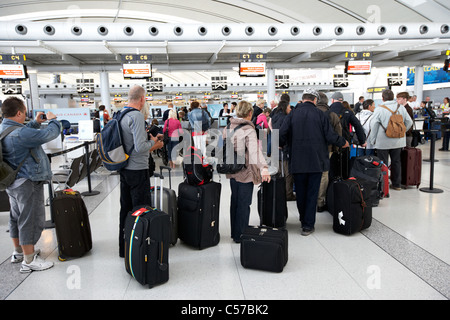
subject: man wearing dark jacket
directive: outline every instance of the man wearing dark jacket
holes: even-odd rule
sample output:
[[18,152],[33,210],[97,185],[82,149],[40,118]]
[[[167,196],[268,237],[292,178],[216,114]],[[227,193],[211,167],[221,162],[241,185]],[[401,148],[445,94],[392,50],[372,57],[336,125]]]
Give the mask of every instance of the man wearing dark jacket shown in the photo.
[[[325,93],[319,92],[319,98],[317,104],[317,108],[323,111],[329,117],[330,123],[332,126],[334,131],[340,136],[342,136],[342,128],[339,117],[333,112],[329,112],[328,99]],[[320,212],[327,210],[326,201],[326,195],[329,182],[329,172],[323,172],[320,186],[317,204],[317,211]],[[329,156],[331,157],[333,150],[333,146],[329,144]]]
[[302,225],[302,229],[301,234],[306,236],[314,232],[314,228],[316,216],[316,207],[322,173],[329,170],[330,163],[329,160],[328,145],[331,144],[341,147],[347,148],[349,145],[344,138],[339,136],[333,129],[328,118],[323,111],[319,110],[315,105],[319,96],[317,92],[313,89],[306,89],[303,94],[302,99],[303,102],[298,104],[285,119],[280,130],[280,145],[283,146],[291,140],[290,171],[293,174],[296,188],[297,205]]
[[[332,103],[330,106],[330,111],[336,113],[340,119],[342,128],[342,135],[351,145],[352,141],[352,137],[349,125],[352,125],[355,130],[355,133],[363,148],[367,146],[366,140],[366,136],[363,128],[360,122],[356,117],[353,111],[345,108],[342,103],[343,99],[343,96],[341,92],[335,92],[332,97]],[[350,149],[346,149],[342,151],[342,162],[338,164],[332,159],[332,164],[330,172],[330,177],[335,177],[338,175],[336,171],[341,171],[342,178],[347,179],[350,173]],[[340,165],[340,170],[338,169]]]
[[358,141],[362,141],[362,147],[366,147],[366,138],[364,130],[361,124],[352,111],[345,109],[342,103],[343,99],[343,96],[341,92],[335,92],[332,97],[332,103],[330,106],[330,111],[336,113],[339,117],[344,119],[341,123],[347,124],[345,128],[344,125],[342,129],[343,131],[343,135],[350,144],[351,142],[351,138],[349,135],[349,130],[348,125],[351,124],[355,129],[356,134],[358,138]]

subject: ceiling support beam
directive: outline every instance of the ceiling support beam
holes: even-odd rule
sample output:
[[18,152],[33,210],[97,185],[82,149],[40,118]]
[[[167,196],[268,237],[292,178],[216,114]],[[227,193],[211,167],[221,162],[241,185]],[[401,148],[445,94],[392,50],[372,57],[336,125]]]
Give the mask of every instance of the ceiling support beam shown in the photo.
[[219,48],[211,57],[208,62],[209,64],[213,64],[217,61],[218,57],[218,55],[222,50],[225,46],[226,44],[226,40],[223,40],[220,47]]
[[389,60],[398,57],[399,53],[398,51],[391,51],[389,52],[382,53],[380,54],[374,55],[372,60],[375,62],[386,60]]
[[37,42],[40,47],[52,52],[55,54],[60,55],[63,61],[69,62],[70,63],[76,66],[80,66],[82,63],[82,61],[68,54],[66,54],[49,45],[45,43],[41,40],[37,40]]
[[441,50],[432,50],[430,51],[426,51],[419,53],[414,54],[406,56],[404,59],[406,61],[414,61],[426,59],[439,56],[443,53],[442,52]]

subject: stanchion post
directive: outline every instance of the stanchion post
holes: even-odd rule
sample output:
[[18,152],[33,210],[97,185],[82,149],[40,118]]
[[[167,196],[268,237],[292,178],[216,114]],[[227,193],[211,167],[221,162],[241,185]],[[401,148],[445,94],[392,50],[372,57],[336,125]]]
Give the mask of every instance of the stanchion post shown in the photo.
[[88,187],[88,191],[86,192],[81,193],[81,195],[86,196],[91,196],[100,194],[100,192],[98,191],[93,191],[91,186],[90,167],[90,163],[89,154],[90,156],[89,147],[89,142],[85,142],[85,157],[87,168],[87,173]]
[[434,187],[434,178],[435,148],[436,134],[435,132],[431,132],[431,136],[430,157],[430,184],[429,188],[420,188],[420,191],[428,193],[443,193],[443,190],[435,188]]

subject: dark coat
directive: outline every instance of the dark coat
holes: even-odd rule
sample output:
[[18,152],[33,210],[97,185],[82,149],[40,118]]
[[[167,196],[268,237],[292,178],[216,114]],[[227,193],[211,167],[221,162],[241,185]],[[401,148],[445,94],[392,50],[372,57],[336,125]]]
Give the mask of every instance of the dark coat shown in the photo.
[[328,145],[332,144],[340,147],[344,146],[346,142],[344,138],[339,136],[333,129],[327,116],[311,102],[307,101],[297,105],[285,119],[280,130],[280,143],[282,147],[291,140],[290,169],[291,174],[302,173],[324,172],[329,171],[330,164],[329,160]]
[[[330,107],[330,111],[335,113],[339,116],[343,117],[346,124],[351,124],[354,128],[359,141],[363,144],[366,142],[366,136],[363,128],[359,120],[358,120],[353,112],[349,110],[344,108],[343,104],[340,102],[334,102]],[[343,131],[346,129],[342,127]],[[344,138],[345,137],[345,133],[343,133]],[[351,143],[351,140],[347,142]]]

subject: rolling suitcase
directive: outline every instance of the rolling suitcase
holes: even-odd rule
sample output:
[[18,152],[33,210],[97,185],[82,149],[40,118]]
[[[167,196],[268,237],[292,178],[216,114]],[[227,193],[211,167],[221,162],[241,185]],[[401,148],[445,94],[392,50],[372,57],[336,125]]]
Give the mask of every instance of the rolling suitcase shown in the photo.
[[379,200],[383,198],[383,183],[382,165],[380,159],[374,156],[368,155],[370,156],[366,156],[356,157],[354,160],[351,171],[351,177],[363,178],[372,182],[377,186],[372,190],[370,197],[372,206],[378,206]]
[[383,198],[389,198],[390,194],[389,187],[389,170],[388,166],[381,161],[381,167],[383,178]]
[[[169,214],[150,206],[142,206],[134,208],[129,214],[126,220],[124,233],[125,249],[125,270],[142,285],[147,285],[151,288],[156,285],[164,283],[169,280],[169,252],[171,225]],[[155,173],[155,177],[161,177],[160,175]],[[162,200],[158,205],[162,207]],[[161,181],[161,188],[158,190],[162,190],[162,178]]]
[[[163,200],[161,210],[169,215],[171,222],[172,226],[171,235],[171,244],[174,245],[177,243],[178,237],[178,213],[177,196],[175,190],[172,189],[171,178],[171,168],[166,166],[160,166],[160,175],[163,176],[163,170],[168,170],[169,176],[169,188],[163,188],[163,192],[156,192],[156,203],[153,204],[156,208],[156,204],[160,202],[160,195],[163,194]],[[155,181],[155,188],[158,189],[158,188]]]
[[200,186],[192,185],[184,182],[179,185],[178,194],[178,232],[180,240],[191,246],[202,249],[214,246],[218,244],[220,240],[219,225],[219,213],[220,207],[221,183],[211,182]]
[[333,152],[330,161],[329,182],[326,195],[326,203],[328,211],[331,215],[335,215],[334,196],[334,185],[338,182],[343,181],[343,168],[344,164],[343,160],[344,156],[341,147],[338,152]]
[[92,249],[92,240],[90,224],[87,210],[84,202],[79,192],[69,189],[61,191],[57,191],[54,196],[52,203],[53,217],[58,245],[59,255],[59,260],[64,261],[68,258],[75,258],[80,257]]
[[421,183],[422,159],[422,152],[420,149],[408,147],[405,147],[401,153],[401,159],[402,175],[401,184],[407,187],[412,185],[418,188]]
[[[261,216],[261,222],[260,226],[251,226],[247,227],[241,236],[240,257],[241,265],[245,268],[275,272],[282,272],[288,260],[288,231],[284,228],[276,228],[263,225]],[[271,225],[275,224],[276,216],[276,199],[277,193],[274,188],[272,195],[272,220]],[[259,201],[264,201],[269,197],[263,196]],[[262,208],[265,204],[260,204]]]
[[[286,184],[282,164],[281,167],[281,175],[277,174],[272,176],[270,182],[262,182],[257,194],[258,200],[258,212],[261,220],[261,224],[272,227],[285,227],[288,215],[286,195]],[[275,219],[272,218],[275,214]],[[271,196],[275,193],[274,197]],[[280,161],[283,161],[282,157]]]
[[348,178],[350,179],[337,182],[334,187],[335,213],[333,216],[333,230],[337,233],[346,235],[350,235],[362,230],[370,227],[372,220],[372,208],[368,202],[371,187],[370,184],[374,185],[372,182],[358,178]]

